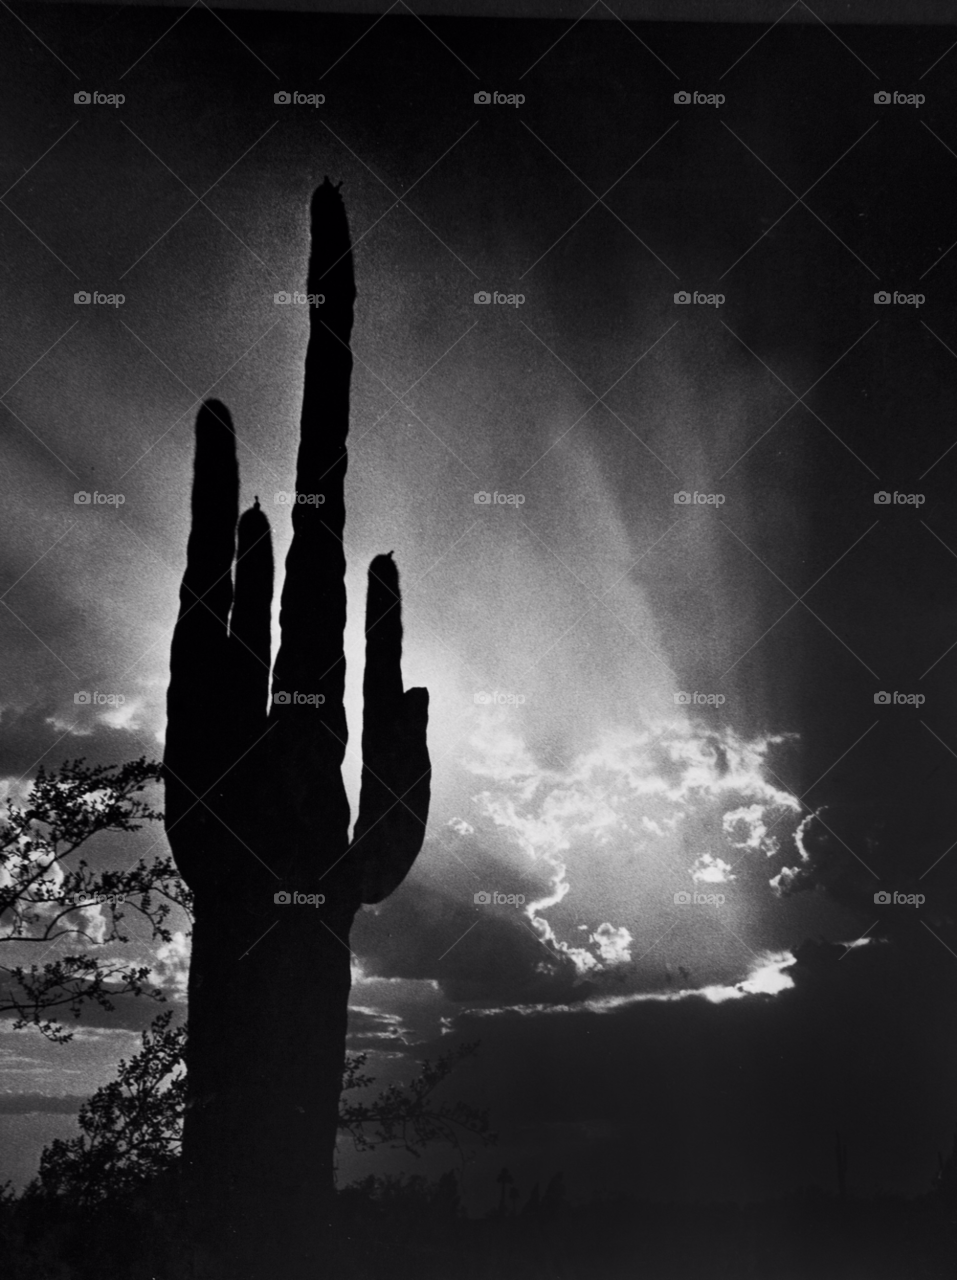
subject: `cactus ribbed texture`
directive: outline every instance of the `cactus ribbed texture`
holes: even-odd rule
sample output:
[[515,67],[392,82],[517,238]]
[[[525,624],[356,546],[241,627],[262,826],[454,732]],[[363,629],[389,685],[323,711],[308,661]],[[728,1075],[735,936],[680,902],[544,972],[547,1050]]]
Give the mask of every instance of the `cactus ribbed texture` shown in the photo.
[[[292,1278],[324,1274],[320,1226],[329,1213],[350,984],[349,929],[361,902],[379,902],[402,881],[422,846],[430,796],[426,689],[402,690],[399,574],[390,555],[376,557],[369,569],[360,806],[353,841],[348,841],[349,809],[340,769],[346,748],[344,631],[346,619],[344,530],[354,277],[348,224],[339,191],[327,181],[314,193],[308,292],[326,297],[311,313],[296,481],[297,494],[324,495],[323,503],[296,503],[281,603],[281,642],[270,684],[270,627],[274,567],[269,524],[258,503],[239,518],[239,476],[233,424],[223,404],[209,401],[198,412],[191,531],[172,650],[165,767],[167,832],[178,867],[196,897],[189,989],[188,1106],[183,1139],[184,1188],[193,1225],[215,1275]],[[275,903],[281,891],[326,895],[322,907]],[[277,693],[321,695],[323,702],[276,701]]]

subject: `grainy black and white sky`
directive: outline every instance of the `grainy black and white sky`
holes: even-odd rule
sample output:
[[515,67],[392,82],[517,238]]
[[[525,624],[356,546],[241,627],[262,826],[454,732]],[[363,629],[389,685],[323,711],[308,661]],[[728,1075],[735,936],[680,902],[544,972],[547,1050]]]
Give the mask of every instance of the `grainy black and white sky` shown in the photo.
[[[581,20],[419,17],[400,3],[383,18],[230,10],[38,5],[3,11],[0,423],[0,773],[5,794],[19,797],[38,766],[78,756],[106,764],[162,751],[169,644],[186,547],[193,421],[202,396],[223,399],[238,426],[244,503],[260,495],[284,558],[297,431],[307,314],[273,295],[305,287],[309,195],[325,175],[341,184],[355,243],[358,291],[346,542],[350,566],[349,715],[359,750],[361,586],[370,557],[394,548],[405,594],[406,682],[430,687],[434,796],[426,846],[401,890],[357,919],[351,1043],[386,1080],[460,1039],[482,1039],[480,1058],[459,1072],[458,1095],[490,1108],[501,1145],[471,1161],[466,1177],[476,1204],[497,1194],[491,1175],[507,1163],[524,1189],[562,1168],[573,1197],[619,1188],[664,1198],[743,1198],[831,1182],[833,1130],[845,1135],[854,1190],[925,1190],[957,1123],[955,996],[957,565],[954,281],[957,268],[957,52],[947,25],[827,25],[806,5],[773,8],[759,23],[623,22],[601,1]],[[131,1002],[110,1019],[91,1014],[68,1050],[7,1029],[0,1036],[0,1176],[29,1177],[43,1142],[73,1124],[69,1112],[131,1052],[151,1010]],[[181,1001],[188,948],[183,938],[159,955],[135,941]],[[165,843],[155,830],[96,852],[113,866]],[[122,706],[77,705],[77,691],[122,695]],[[278,91],[325,95],[322,105],[275,103]],[[74,303],[77,291],[123,296],[122,305]],[[121,105],[74,103],[79,91],[126,97]],[[475,303],[478,291],[522,296],[521,305]],[[123,496],[123,503],[75,504],[77,491]],[[874,901],[893,892],[925,895],[920,907]],[[525,896],[524,905],[475,902],[481,892]],[[474,102],[481,92],[525,96],[521,104]],[[475,503],[484,492],[522,496],[523,502]],[[343,1150],[344,1175],[370,1167]],[[677,304],[679,290],[724,301]],[[679,504],[683,492],[724,499]]]

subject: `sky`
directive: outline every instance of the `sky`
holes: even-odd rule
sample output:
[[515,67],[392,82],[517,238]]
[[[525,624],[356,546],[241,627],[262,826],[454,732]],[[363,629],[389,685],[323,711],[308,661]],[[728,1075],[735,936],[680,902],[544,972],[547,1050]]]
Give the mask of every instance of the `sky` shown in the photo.
[[[25,25],[6,15],[0,100],[11,140],[3,155],[0,575],[0,786],[16,800],[42,761],[114,762],[162,753],[169,644],[185,560],[194,414],[203,396],[223,400],[238,427],[244,504],[261,499],[282,564],[291,528],[279,495],[292,488],[307,314],[274,294],[305,288],[309,195],[325,175],[341,184],[355,244],[357,294],[348,485],[347,780],[354,814],[359,774],[362,588],[369,559],[393,549],[404,589],[405,684],[429,687],[433,801],[424,849],[400,890],[356,919],[350,1044],[382,1080],[407,1078],[418,1059],[478,1038],[481,1052],[456,1073],[455,1094],[488,1109],[501,1142],[466,1162],[472,1204],[495,1198],[494,1172],[507,1163],[523,1192],[562,1169],[573,1197],[623,1189],[664,1199],[749,1198],[833,1183],[833,1130],[846,1137],[853,1190],[923,1191],[955,1132],[954,695],[957,656],[953,297],[954,63],[943,28],[827,27],[810,17],[768,26],[382,18],[191,11],[173,28],[167,11],[37,6]],[[0,1028],[0,1177],[29,1178],[40,1148],[134,1048],[152,1010],[128,1000],[112,1016],[86,1015],[71,1047]],[[184,1013],[186,920],[160,955],[138,934],[125,953],[144,956]],[[167,849],[158,829],[96,848],[109,867]],[[341,1176],[396,1164],[341,1151]],[[323,104],[274,102],[278,91],[325,96]],[[113,695],[121,704],[77,704],[79,691]],[[75,104],[80,90],[126,100]],[[920,907],[874,898],[922,893]],[[76,504],[77,492],[124,499]],[[75,303],[82,290],[115,302]],[[477,92],[525,100],[475,102]]]

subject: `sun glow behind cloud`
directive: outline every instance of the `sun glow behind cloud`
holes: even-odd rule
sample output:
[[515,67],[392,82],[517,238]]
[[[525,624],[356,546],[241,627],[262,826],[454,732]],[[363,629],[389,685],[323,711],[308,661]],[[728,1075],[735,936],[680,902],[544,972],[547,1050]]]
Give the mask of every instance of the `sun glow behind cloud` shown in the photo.
[[[628,968],[639,987],[691,948],[697,988],[710,999],[755,993],[774,994],[792,984],[770,960],[761,967],[747,951],[760,940],[742,941],[737,966],[742,980],[729,983],[727,943],[749,927],[751,895],[769,891],[766,875],[746,886],[739,875],[741,862],[759,854],[774,855],[801,814],[797,798],[770,780],[766,766],[770,751],[783,739],[771,735],[747,741],[730,728],[714,729],[677,714],[670,720],[605,731],[564,769],[540,765],[509,711],[480,709],[463,768],[488,785],[474,796],[468,824],[508,851],[501,875],[523,877],[543,887],[524,904],[525,917],[545,947],[573,964],[578,976],[592,979]],[[661,948],[655,940],[674,929],[674,937]],[[713,965],[708,949],[717,942]]]

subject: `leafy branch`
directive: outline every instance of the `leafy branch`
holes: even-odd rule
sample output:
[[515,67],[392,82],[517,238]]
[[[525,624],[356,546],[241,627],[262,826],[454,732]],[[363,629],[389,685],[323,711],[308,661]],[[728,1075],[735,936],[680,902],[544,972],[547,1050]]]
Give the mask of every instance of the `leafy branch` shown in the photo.
[[173,941],[167,920],[174,905],[191,914],[192,898],[169,857],[141,858],[129,869],[94,871],[84,857],[72,858],[90,839],[102,833],[132,833],[163,816],[143,799],[144,788],[161,779],[161,766],[144,758],[119,766],[87,766],[81,758],[49,771],[41,766],[23,807],[8,801],[0,826],[0,942],[15,947],[44,947],[44,955],[63,942],[85,948],[43,963],[0,965],[0,1014],[14,1012],[16,1030],[33,1024],[49,1039],[63,1043],[73,1038],[56,1019],[67,1012],[78,1018],[86,1000],[112,1012],[112,996],[145,994],[162,1002],[163,992],[147,986],[150,968],[98,957],[91,949],[131,941],[123,923],[129,909],[149,922],[153,940]]

